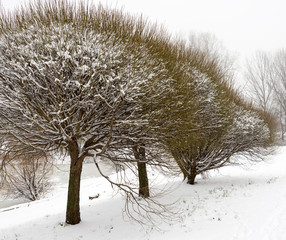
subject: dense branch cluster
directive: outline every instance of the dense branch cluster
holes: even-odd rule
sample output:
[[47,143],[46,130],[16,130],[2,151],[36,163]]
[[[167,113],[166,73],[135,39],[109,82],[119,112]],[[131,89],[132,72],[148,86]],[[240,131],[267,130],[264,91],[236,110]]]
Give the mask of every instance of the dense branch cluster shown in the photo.
[[133,56],[128,56],[124,46],[110,37],[99,35],[90,30],[77,31],[67,24],[63,26],[32,26],[19,32],[2,35],[1,42],[1,73],[2,99],[6,99],[1,110],[2,125],[10,126],[9,133],[18,139],[23,144],[46,150],[52,147],[65,146],[73,139],[81,139],[86,141],[85,150],[96,150],[100,145],[96,144],[98,139],[105,138],[109,132],[110,121],[123,100],[132,101],[136,94],[134,90],[147,80],[144,71],[144,65],[137,62],[141,67],[136,70],[131,61],[139,61]]

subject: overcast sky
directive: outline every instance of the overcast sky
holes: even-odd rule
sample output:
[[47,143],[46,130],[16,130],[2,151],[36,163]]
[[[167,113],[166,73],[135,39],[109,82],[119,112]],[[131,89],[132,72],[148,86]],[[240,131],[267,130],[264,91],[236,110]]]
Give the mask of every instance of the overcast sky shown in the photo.
[[[240,56],[240,60],[246,56],[250,56],[257,50],[273,51],[277,49],[286,48],[286,0],[171,0],[96,0],[88,0],[92,2],[107,4],[118,7],[122,7],[129,12],[142,14],[152,20],[164,25],[172,34],[187,37],[192,32],[208,32],[213,34],[224,43],[225,46],[236,55]],[[2,4],[5,9],[12,9],[27,0],[2,0]]]

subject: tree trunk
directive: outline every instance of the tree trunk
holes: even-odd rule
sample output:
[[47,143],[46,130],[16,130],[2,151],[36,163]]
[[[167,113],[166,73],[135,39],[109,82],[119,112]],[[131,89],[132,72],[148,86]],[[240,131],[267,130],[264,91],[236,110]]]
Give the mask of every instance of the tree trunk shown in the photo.
[[196,175],[196,170],[195,169],[191,169],[191,173],[189,174],[188,175],[188,182],[186,183],[193,185],[195,184],[195,180],[197,173]]
[[79,159],[79,149],[78,145],[76,141],[72,141],[69,145],[69,152],[71,161],[70,166],[70,174],[69,178],[68,195],[67,203],[66,218],[66,223],[74,225],[79,223],[81,221],[80,214],[80,184],[82,168],[82,160]]
[[195,179],[196,175],[194,174],[190,174],[192,175],[188,175],[188,182],[186,183],[193,185],[195,184]]
[[149,189],[148,177],[147,174],[146,163],[142,162],[138,162],[138,166],[139,182],[139,196],[140,196],[144,198],[148,198],[150,196]]
[[134,148],[133,146],[133,151],[135,159],[139,162],[137,162],[138,169],[139,187],[139,196],[144,197],[142,198],[147,198],[150,196],[149,189],[149,185],[147,172],[146,163],[145,149],[144,147],[140,147],[139,150],[136,145]]
[[285,132],[284,127],[282,121],[281,122],[281,138],[283,142],[284,140],[284,134]]

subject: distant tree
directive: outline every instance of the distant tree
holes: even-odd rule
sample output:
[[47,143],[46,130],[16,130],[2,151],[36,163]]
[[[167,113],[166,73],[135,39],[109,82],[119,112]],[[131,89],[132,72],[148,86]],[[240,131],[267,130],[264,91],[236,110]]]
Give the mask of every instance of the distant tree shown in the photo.
[[[277,124],[274,118],[279,119],[280,123],[281,135],[282,139],[284,138],[285,128],[285,118],[286,114],[285,110],[285,104],[283,99],[285,94],[283,83],[284,80],[283,73],[285,65],[284,61],[285,59],[285,53],[283,57],[283,50],[275,53],[257,52],[252,59],[247,61],[246,68],[245,76],[248,81],[248,88],[250,97],[253,101],[256,107],[262,109],[266,116],[267,114],[269,123],[273,129],[277,128]],[[272,134],[271,138],[274,139],[274,134]]]
[[273,59],[272,78],[272,82],[275,94],[274,98],[276,105],[275,109],[279,116],[281,132],[281,137],[283,141],[286,130],[286,96],[285,98],[286,90],[286,50],[282,49],[283,50],[277,51],[274,55]]
[[[145,42],[154,38],[154,31],[141,19],[136,19],[128,16],[119,11],[82,5],[77,6],[64,1],[54,1],[38,2],[10,16],[2,14],[0,18],[0,120],[1,134],[6,136],[5,141],[10,145],[16,138],[22,145],[46,152],[61,148],[67,151],[71,159],[66,218],[66,222],[70,224],[76,224],[80,222],[80,180],[83,162],[86,157],[96,157],[102,155],[111,145],[115,144],[114,139],[121,138],[115,134],[120,132],[120,127],[128,122],[128,118],[132,116],[136,101],[144,92],[144,86],[146,82],[159,78],[162,73],[161,66],[150,57],[145,49]],[[129,190],[128,186],[121,188]],[[133,124],[140,125],[140,121]]]
[[218,39],[215,35],[208,33],[191,33],[188,40],[188,44],[190,49],[195,52],[201,52],[197,56],[203,61],[213,62],[212,66],[217,66],[212,69],[218,72],[216,74],[220,73],[229,84],[234,84],[234,78],[236,66],[236,60],[234,56],[229,53],[228,49],[224,46],[223,42]]
[[245,75],[248,82],[248,86],[250,95],[254,97],[255,102],[257,106],[261,108],[266,112],[271,110],[274,106],[274,88],[272,78],[273,70],[272,72],[273,65],[271,60],[272,56],[264,52],[257,52],[253,58],[253,59],[247,61],[246,66],[246,70]]
[[[49,179],[52,172],[53,163],[48,155],[42,152],[38,152],[34,151],[33,153],[25,154],[23,151],[20,155],[18,150],[17,152],[12,152],[2,155],[6,158],[4,165],[1,169],[3,179],[3,183],[8,194],[11,195],[11,194],[17,197],[23,197],[29,200],[34,201],[40,199],[48,191],[50,187],[50,183]],[[4,160],[2,158],[1,162]],[[17,159],[10,159],[15,158]]]

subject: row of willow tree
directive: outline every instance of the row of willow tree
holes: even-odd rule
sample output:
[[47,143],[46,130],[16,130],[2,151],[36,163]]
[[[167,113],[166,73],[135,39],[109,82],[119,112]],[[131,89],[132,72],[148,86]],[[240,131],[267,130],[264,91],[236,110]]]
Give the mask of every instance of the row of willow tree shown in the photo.
[[[146,201],[153,201],[149,191],[147,165],[172,174],[182,173],[189,184],[193,184],[197,175],[209,170],[236,163],[233,157],[238,154],[250,159],[260,154],[260,149],[270,143],[273,130],[271,116],[266,112],[256,109],[244,101],[231,86],[233,72],[221,55],[200,46],[200,42],[175,40],[162,28],[150,23],[141,17],[135,17],[116,9],[81,3],[77,4],[64,0],[34,2],[13,13],[1,12],[0,19],[0,125],[2,149],[2,174],[6,167],[21,158],[37,154],[64,150],[70,155],[70,171],[66,217],[66,222],[70,224],[80,223],[80,181],[83,162],[89,158],[93,159],[102,176],[123,191],[139,205]],[[117,182],[106,176],[98,164],[98,157],[115,164],[122,169],[117,173],[124,177]],[[129,175],[125,173],[128,168],[139,177],[139,185],[125,181]],[[138,192],[144,200],[139,201],[137,196]]]

